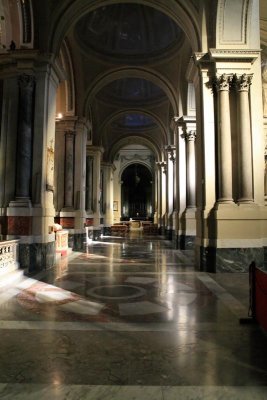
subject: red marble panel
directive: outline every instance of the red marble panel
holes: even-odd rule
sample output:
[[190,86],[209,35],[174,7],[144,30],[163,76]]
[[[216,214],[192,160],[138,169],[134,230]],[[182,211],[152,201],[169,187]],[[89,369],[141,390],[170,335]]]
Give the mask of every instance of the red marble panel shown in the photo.
[[8,216],[7,219],[7,234],[10,235],[31,235],[32,229],[31,230],[32,222],[32,217],[30,216]]
[[93,226],[94,223],[94,219],[92,218],[86,218],[86,226]]
[[72,217],[61,217],[60,220],[60,226],[61,224],[62,228],[69,229],[73,229],[74,227],[74,218]]

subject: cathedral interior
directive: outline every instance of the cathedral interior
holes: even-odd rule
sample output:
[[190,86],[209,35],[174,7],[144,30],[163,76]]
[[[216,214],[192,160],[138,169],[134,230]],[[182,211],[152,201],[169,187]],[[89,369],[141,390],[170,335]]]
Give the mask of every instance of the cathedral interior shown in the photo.
[[267,387],[267,61],[267,4],[265,0],[45,0],[0,0],[0,328],[2,345],[0,351],[0,398],[5,399],[100,399],[129,400],[266,399]]

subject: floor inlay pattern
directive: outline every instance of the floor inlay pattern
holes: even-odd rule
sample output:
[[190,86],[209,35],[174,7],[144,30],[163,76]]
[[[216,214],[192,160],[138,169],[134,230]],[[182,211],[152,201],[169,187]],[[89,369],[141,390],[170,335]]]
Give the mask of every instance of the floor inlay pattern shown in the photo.
[[191,251],[172,250],[169,243],[158,238],[137,239],[105,239],[99,242],[91,242],[84,253],[73,253],[70,258],[63,258],[55,268],[15,283],[6,289],[0,289],[0,325],[1,335],[0,360],[0,398],[7,399],[139,399],[167,400],[178,399],[219,399],[266,399],[267,387],[267,336],[255,325],[239,325],[239,318],[247,314],[248,281],[239,275],[211,275],[193,270]]

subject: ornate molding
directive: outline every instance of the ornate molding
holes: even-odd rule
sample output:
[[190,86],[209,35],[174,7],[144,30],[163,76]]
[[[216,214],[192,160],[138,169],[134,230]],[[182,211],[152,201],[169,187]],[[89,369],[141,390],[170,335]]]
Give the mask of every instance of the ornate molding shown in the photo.
[[211,49],[210,48],[209,53],[211,60],[215,61],[224,59],[224,61],[228,61],[226,60],[229,59],[229,61],[236,61],[238,62],[242,60],[244,63],[244,61],[253,64],[258,57],[260,56],[261,52],[260,50],[254,49],[241,49],[237,50],[237,49],[233,50],[229,49]]

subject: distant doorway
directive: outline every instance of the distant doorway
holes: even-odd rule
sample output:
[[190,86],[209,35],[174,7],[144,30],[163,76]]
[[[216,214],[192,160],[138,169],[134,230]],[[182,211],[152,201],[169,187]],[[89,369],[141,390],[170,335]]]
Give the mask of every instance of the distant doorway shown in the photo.
[[135,163],[127,167],[124,171],[121,178],[122,182],[121,191],[122,207],[121,214],[123,220],[127,220],[131,218],[137,220],[151,219],[153,214],[152,193],[152,177],[151,173],[148,168],[141,164]]

